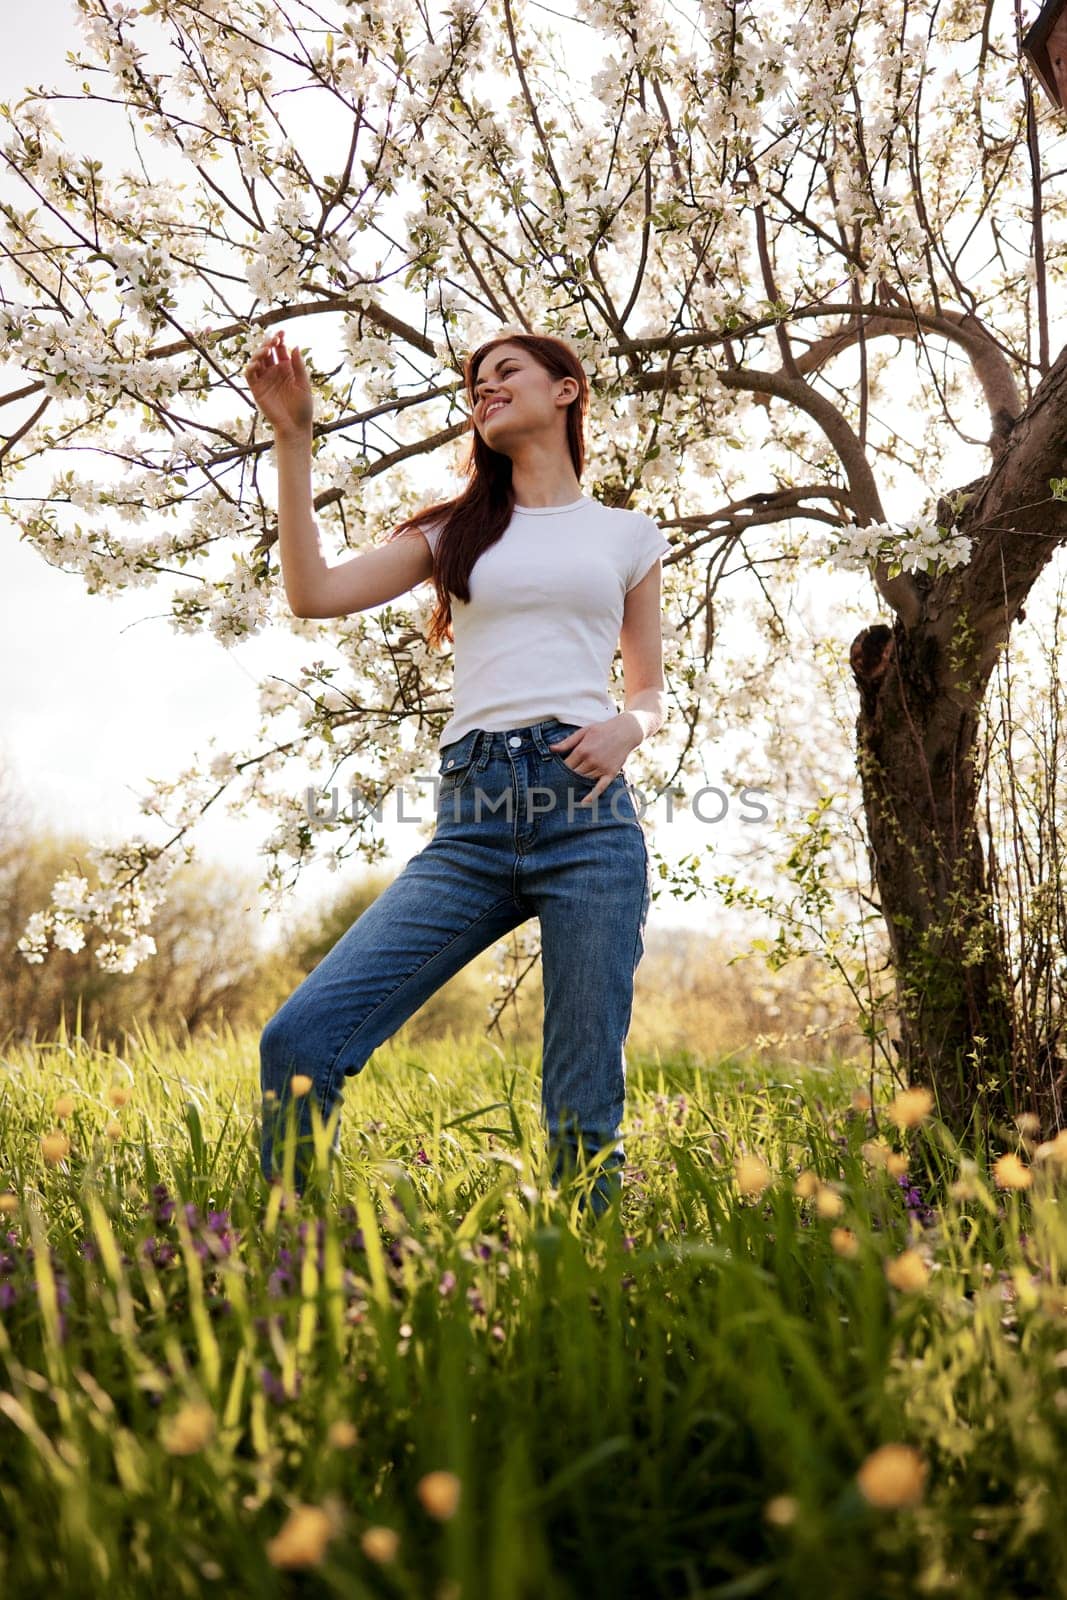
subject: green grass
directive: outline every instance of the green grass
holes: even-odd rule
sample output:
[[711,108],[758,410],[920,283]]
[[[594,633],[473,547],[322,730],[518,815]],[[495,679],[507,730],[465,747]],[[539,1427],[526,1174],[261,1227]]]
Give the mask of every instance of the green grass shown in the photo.
[[[999,1188],[982,1161],[968,1162],[934,1116],[902,1133],[879,1112],[878,1137],[906,1157],[907,1179],[871,1151],[872,1119],[852,1105],[855,1070],[832,1062],[819,1071],[631,1058],[622,1210],[598,1220],[579,1209],[579,1184],[548,1188],[540,1127],[538,1062],[482,1048],[384,1046],[344,1089],[342,1162],[301,1201],[265,1187],[259,1171],[257,1038],[224,1038],[189,1052],[148,1033],[120,1059],[64,1037],[6,1053],[0,1072],[0,1334],[0,1592],[13,1596],[347,1595],[442,1600],[569,1600],[573,1597],[1047,1596],[1063,1592],[1067,1537],[1058,1502],[1067,1423],[1067,1230],[1060,1216],[1061,1163],[1033,1159],[1029,1188]],[[910,1446],[904,1489],[878,1488],[876,1450]],[[917,1287],[895,1288],[885,1268],[909,1249]],[[442,1471],[459,1504],[432,1503],[425,1477]],[[770,1180],[747,1189],[738,1156],[760,1157]],[[40,1140],[59,1126],[70,1151],[50,1161]],[[131,1091],[119,1110],[108,1099],[114,1084]]]

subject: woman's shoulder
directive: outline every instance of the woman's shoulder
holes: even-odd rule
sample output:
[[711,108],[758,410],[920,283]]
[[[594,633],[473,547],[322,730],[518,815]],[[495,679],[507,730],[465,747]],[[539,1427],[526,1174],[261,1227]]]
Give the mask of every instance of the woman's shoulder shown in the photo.
[[606,520],[606,524],[625,545],[637,546],[643,549],[655,545],[660,548],[669,546],[655,518],[645,511],[636,508],[614,506],[595,499],[592,504]]
[[658,529],[658,525],[650,514],[637,508],[616,506],[594,496],[589,496],[590,509],[617,520],[620,525],[636,529],[641,526],[650,525]]

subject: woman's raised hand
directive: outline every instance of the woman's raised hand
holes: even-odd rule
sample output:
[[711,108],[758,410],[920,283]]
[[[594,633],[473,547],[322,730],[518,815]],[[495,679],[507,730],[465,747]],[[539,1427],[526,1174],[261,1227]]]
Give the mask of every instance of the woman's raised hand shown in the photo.
[[285,346],[285,332],[279,329],[259,346],[246,365],[244,373],[257,406],[278,435],[310,433],[313,417],[314,404],[312,389],[300,350],[296,347],[290,353]]

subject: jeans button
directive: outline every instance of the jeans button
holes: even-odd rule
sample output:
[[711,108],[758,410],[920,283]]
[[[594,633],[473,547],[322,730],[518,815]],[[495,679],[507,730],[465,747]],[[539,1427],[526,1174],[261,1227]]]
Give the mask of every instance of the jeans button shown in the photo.
[[513,736],[509,738],[509,745],[514,748],[520,746],[522,742],[520,736]]

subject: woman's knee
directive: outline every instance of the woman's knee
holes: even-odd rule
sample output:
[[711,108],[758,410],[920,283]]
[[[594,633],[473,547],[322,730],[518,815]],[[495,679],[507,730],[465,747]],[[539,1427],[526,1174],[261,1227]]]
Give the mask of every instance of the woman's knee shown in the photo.
[[287,1002],[267,1022],[260,1035],[261,1087],[278,1089],[295,1074],[301,1072],[313,1076],[312,1064],[307,1055],[308,1031],[305,1023],[301,1024]]

